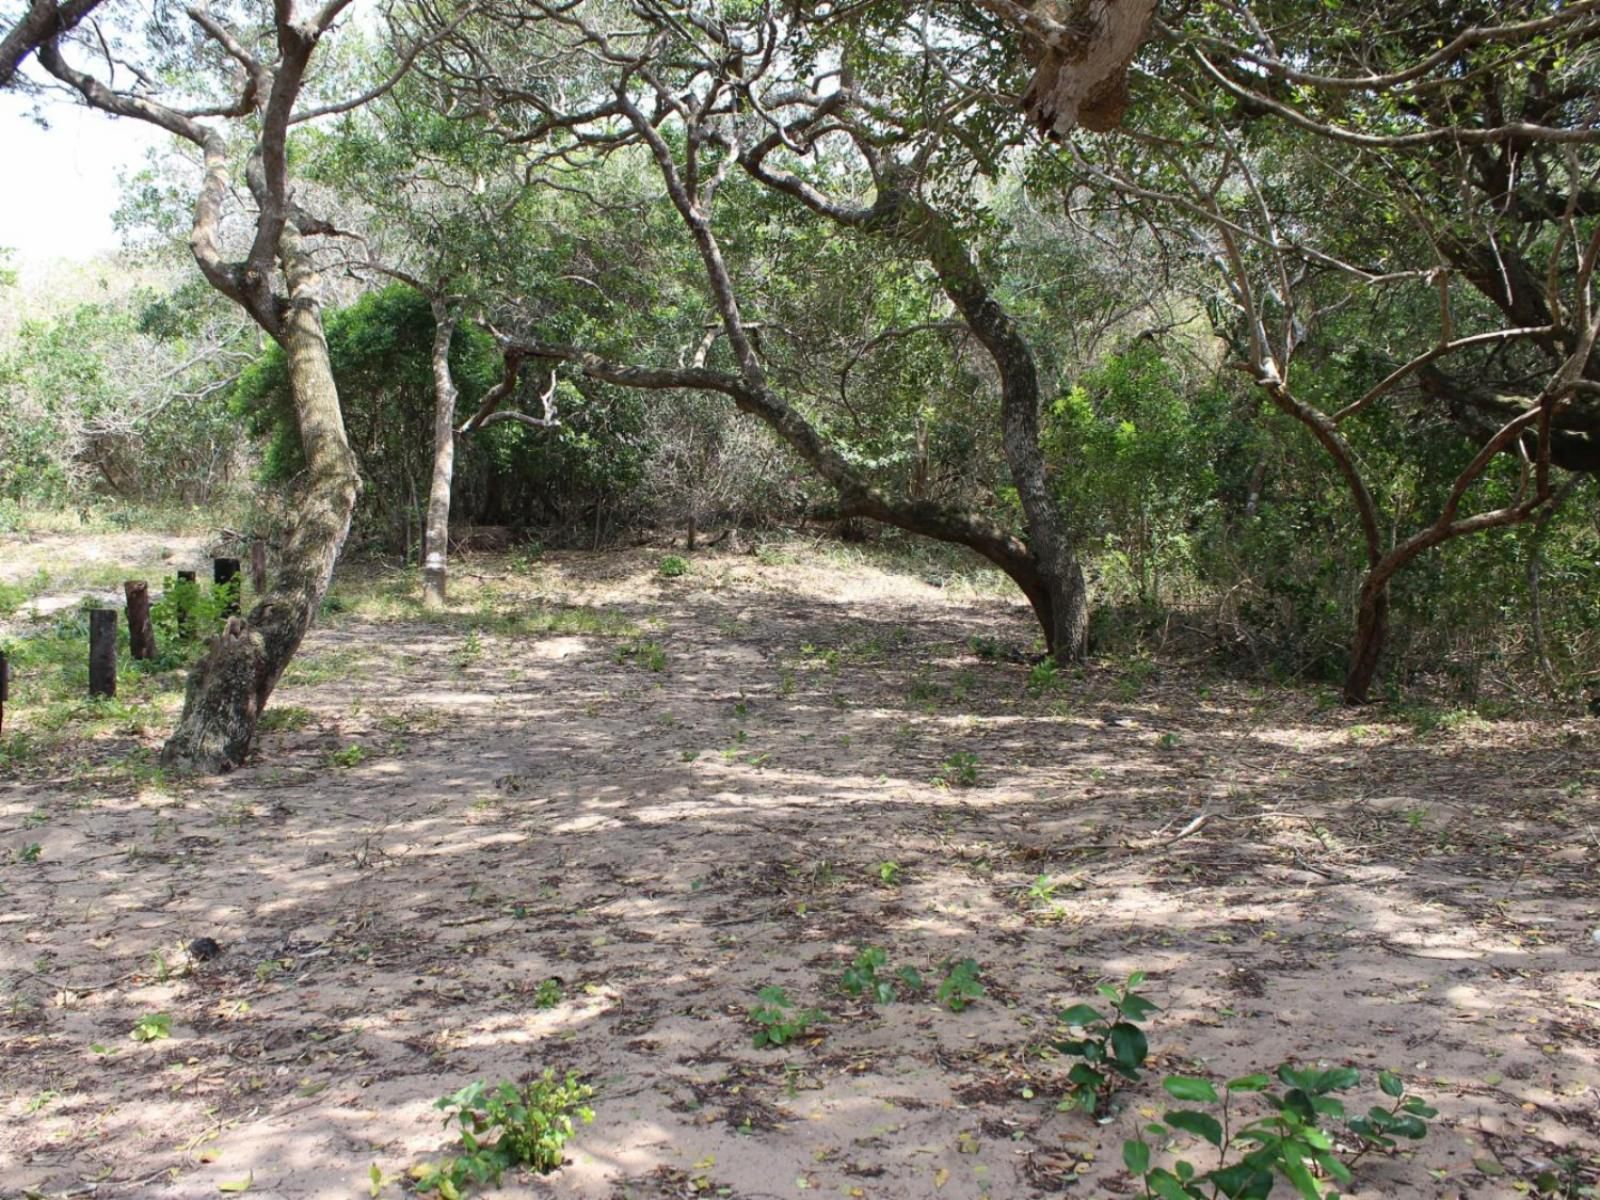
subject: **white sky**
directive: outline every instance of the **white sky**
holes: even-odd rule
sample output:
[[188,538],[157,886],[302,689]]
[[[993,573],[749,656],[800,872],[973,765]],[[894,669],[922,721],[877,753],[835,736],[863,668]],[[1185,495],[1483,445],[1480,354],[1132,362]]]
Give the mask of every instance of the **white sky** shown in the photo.
[[51,128],[42,130],[30,117],[35,101],[0,91],[0,164],[4,164],[4,182],[0,184],[0,246],[13,249],[15,262],[26,265],[62,258],[81,261],[121,245],[110,218],[119,201],[118,174],[142,166],[148,148],[160,144],[165,135],[141,123],[88,111],[63,100],[40,103]]

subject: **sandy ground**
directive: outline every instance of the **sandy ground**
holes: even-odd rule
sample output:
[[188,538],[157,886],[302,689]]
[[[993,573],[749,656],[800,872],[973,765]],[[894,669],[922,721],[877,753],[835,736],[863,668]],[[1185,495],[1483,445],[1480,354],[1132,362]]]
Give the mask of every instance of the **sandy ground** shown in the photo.
[[[1229,1076],[1293,1061],[1394,1068],[1441,1112],[1431,1136],[1399,1156],[1363,1159],[1352,1196],[1509,1197],[1565,1154],[1589,1186],[1600,1180],[1600,722],[1468,723],[1422,736],[1371,713],[1324,709],[1312,690],[1266,690],[1174,670],[1102,666],[1030,695],[1027,665],[977,659],[967,639],[1031,640],[1023,610],[874,570],[701,557],[688,577],[662,580],[640,555],[557,556],[524,577],[528,595],[622,612],[666,653],[662,672],[615,652],[632,640],[570,633],[516,639],[449,626],[335,619],[314,634],[274,704],[306,710],[303,727],[265,734],[255,765],[192,786],[55,765],[0,781],[0,1120],[0,1195],[213,1197],[228,1183],[264,1197],[366,1196],[373,1165],[394,1197],[407,1166],[451,1148],[432,1101],[472,1080],[525,1079],[547,1066],[580,1071],[596,1086],[596,1120],[569,1145],[567,1166],[550,1178],[507,1178],[503,1196],[956,1198],[1136,1194],[1120,1165],[1122,1138],[1165,1105],[1154,1077],[1127,1087],[1106,1123],[1056,1109],[1068,1063],[1048,1055],[1057,1009],[1136,969],[1148,971],[1154,1070]],[[840,994],[839,973],[864,943],[937,979],[942,961],[975,958],[988,994],[960,1014],[923,999],[874,1008]],[[748,1011],[766,983],[831,1019],[782,1049],[754,1049]],[[170,1038],[136,1043],[128,1031],[149,1012],[171,1014]],[[220,958],[191,963],[182,948],[196,936],[217,939]],[[562,999],[539,1009],[538,984],[554,978]],[[975,786],[940,786],[969,762]],[[114,738],[93,748],[101,758],[134,748]],[[14,861],[12,850],[35,840],[39,862]]]

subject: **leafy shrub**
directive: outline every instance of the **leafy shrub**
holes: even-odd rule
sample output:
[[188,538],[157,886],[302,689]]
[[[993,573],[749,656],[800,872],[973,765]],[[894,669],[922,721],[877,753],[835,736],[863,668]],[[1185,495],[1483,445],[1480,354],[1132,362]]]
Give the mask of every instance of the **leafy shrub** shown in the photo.
[[435,1107],[445,1111],[444,1125],[457,1125],[465,1153],[413,1169],[417,1192],[437,1192],[446,1200],[456,1200],[468,1186],[497,1186],[507,1170],[523,1166],[545,1175],[561,1167],[564,1147],[575,1131],[574,1118],[588,1124],[595,1114],[587,1104],[595,1090],[570,1071],[560,1080],[553,1069],[546,1068],[541,1077],[521,1086],[506,1081],[491,1087],[478,1080],[436,1102]]
[[661,560],[659,567],[659,573],[666,578],[677,578],[686,575],[689,570],[689,562],[681,556],[673,555],[668,555]]
[[961,1012],[975,1000],[984,996],[986,992],[979,980],[981,971],[976,961],[970,958],[945,963],[946,974],[936,993],[937,1001],[952,1012]]
[[887,1004],[897,999],[901,986],[911,991],[921,991],[925,985],[920,973],[913,966],[905,965],[884,976],[879,975],[879,969],[887,966],[887,954],[879,947],[865,946],[861,948],[850,966],[844,971],[840,986],[846,994],[859,997],[863,996],[875,1004]]
[[750,1019],[760,1027],[753,1038],[755,1048],[781,1046],[803,1035],[813,1025],[827,1020],[826,1015],[817,1009],[794,1010],[793,1003],[782,988],[770,985],[759,989],[758,1004],[751,1009]]

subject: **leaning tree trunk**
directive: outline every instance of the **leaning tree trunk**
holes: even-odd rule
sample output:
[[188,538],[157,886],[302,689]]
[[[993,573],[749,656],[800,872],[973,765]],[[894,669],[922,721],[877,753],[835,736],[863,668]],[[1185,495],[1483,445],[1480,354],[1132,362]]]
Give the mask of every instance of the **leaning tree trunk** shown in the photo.
[[457,392],[449,365],[449,351],[457,318],[455,312],[446,302],[437,299],[432,302],[435,325],[432,359],[435,393],[434,457],[423,549],[423,604],[429,608],[441,608],[446,602],[449,527],[455,434],[454,427]]
[[316,277],[291,230],[283,236],[283,258],[290,296],[281,335],[295,415],[306,462],[305,481],[296,506],[297,518],[285,541],[277,580],[246,618],[232,618],[191,672],[180,722],[163,749],[162,763],[182,769],[209,772],[224,771],[241,764],[249,751],[261,711],[316,615],[347,534],[360,486],[355,461],[349,447],[321,319]]
[[1028,595],[1045,634],[1048,652],[1059,662],[1082,661],[1087,656],[1089,611],[1086,582],[1068,525],[1048,484],[1039,437],[1040,400],[1037,368],[1030,346],[1007,311],[988,290],[969,251],[949,224],[926,206],[899,192],[888,191],[880,197],[879,208],[896,210],[908,219],[907,230],[918,240],[940,280],[942,288],[993,359],[1001,380],[1002,447],[1022,508],[1039,587]]
[[1366,704],[1388,635],[1388,612],[1389,606],[1388,575],[1375,583],[1371,575],[1363,586],[1357,613],[1356,631],[1351,657],[1351,663],[1343,688],[1343,703],[1350,705]]

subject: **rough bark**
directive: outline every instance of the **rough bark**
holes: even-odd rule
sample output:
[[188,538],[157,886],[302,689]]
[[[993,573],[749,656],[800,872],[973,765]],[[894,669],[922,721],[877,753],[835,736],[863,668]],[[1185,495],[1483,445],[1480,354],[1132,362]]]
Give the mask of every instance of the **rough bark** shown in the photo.
[[73,28],[100,4],[103,0],[69,0],[59,5],[50,0],[31,0],[25,13],[0,41],[0,89],[8,86],[26,57],[41,46]]
[[1087,654],[1089,608],[1085,578],[1069,526],[1048,483],[1039,437],[1040,398],[1037,367],[1029,344],[1008,312],[988,290],[964,242],[948,223],[927,207],[891,189],[883,191],[877,207],[883,213],[894,213],[898,231],[909,236],[922,248],[939,279],[943,290],[991,357],[1001,380],[1002,449],[1022,508],[1038,582],[1037,592],[1028,596],[1046,636],[1047,650],[1058,661],[1081,661]]
[[286,537],[275,584],[244,619],[233,618],[190,674],[183,713],[161,756],[166,765],[211,773],[241,765],[249,751],[260,712],[314,619],[347,535],[360,484],[347,438],[321,320],[317,280],[292,228],[284,229],[283,265],[289,282],[289,302],[282,323],[282,336],[295,415],[306,463],[294,524]]
[[431,303],[435,322],[435,333],[432,350],[432,366],[435,391],[434,456],[423,546],[423,602],[425,607],[438,608],[446,603],[449,526],[455,436],[454,421],[458,395],[449,364],[449,354],[458,315],[446,302],[435,298]]

